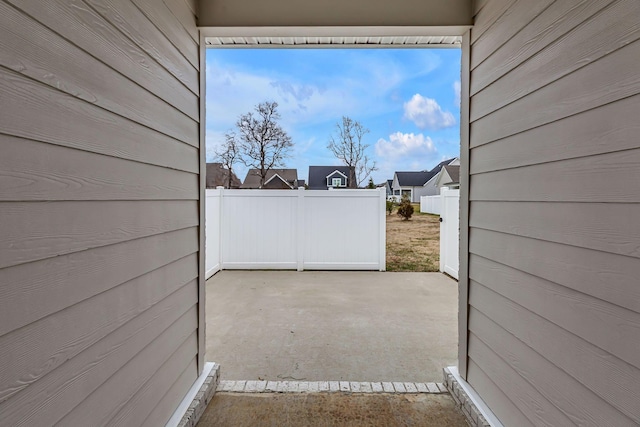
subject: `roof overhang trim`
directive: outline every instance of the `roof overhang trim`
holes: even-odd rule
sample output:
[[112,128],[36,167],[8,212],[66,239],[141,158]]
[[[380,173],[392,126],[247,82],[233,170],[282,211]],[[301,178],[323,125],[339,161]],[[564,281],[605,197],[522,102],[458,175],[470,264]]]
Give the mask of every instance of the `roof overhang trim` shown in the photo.
[[344,174],[338,170],[334,170],[334,171],[325,177],[327,179],[331,177],[337,173],[338,174],[339,174],[346,179],[348,179],[348,177]]
[[392,47],[396,48],[407,47],[461,47],[461,35],[468,30],[471,26],[457,26],[453,27],[204,27],[200,28],[207,47],[336,47]]
[[294,187],[277,173],[273,173],[275,174],[266,181],[265,181],[264,185],[266,185],[277,177],[279,179],[286,185],[291,189],[294,189]]

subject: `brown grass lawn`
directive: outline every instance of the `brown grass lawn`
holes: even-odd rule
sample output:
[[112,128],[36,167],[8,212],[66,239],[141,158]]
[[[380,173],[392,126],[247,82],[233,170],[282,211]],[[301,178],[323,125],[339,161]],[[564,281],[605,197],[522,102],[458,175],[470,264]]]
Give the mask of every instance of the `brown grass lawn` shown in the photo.
[[386,230],[386,271],[434,272],[439,270],[439,215],[425,214],[419,212],[419,205],[414,204],[414,213],[410,220],[406,221],[401,219],[394,210],[393,215],[387,215]]

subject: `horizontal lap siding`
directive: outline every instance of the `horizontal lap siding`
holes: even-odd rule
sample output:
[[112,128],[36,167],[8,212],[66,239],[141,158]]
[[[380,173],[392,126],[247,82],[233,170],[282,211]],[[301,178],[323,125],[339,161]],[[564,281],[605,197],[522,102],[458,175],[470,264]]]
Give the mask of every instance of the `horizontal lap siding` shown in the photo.
[[536,425],[637,425],[640,421],[638,382],[640,378],[640,289],[636,283],[640,274],[640,151],[638,115],[640,111],[640,4],[635,0],[542,2],[495,0],[480,3],[471,37],[469,192],[469,299],[468,380],[504,424],[525,425],[525,420]]
[[200,156],[199,41],[194,12],[187,1],[109,0],[42,1],[0,0],[0,108],[0,355],[0,426],[63,425],[141,425],[146,421],[159,425],[166,422],[198,375],[198,325]]

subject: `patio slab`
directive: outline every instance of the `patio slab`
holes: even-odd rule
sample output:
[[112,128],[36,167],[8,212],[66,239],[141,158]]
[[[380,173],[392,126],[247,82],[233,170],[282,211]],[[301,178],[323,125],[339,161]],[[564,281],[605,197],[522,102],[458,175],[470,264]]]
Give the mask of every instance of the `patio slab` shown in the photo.
[[243,271],[242,271],[222,271],[207,281],[207,360],[220,363],[222,380],[300,381],[440,382],[442,377],[442,368],[457,364],[457,282],[439,273]]

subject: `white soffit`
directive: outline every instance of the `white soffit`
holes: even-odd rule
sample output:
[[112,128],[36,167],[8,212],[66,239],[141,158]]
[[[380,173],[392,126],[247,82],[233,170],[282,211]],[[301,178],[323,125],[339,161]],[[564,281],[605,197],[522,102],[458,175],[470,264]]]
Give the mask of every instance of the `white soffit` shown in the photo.
[[[381,28],[352,28],[346,31],[341,27],[327,28],[264,28],[201,28],[207,47],[344,47],[461,47],[461,36],[449,35],[458,33],[459,29],[425,27]],[[339,34],[350,33],[347,35]]]

